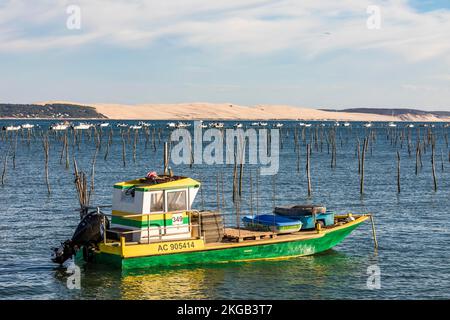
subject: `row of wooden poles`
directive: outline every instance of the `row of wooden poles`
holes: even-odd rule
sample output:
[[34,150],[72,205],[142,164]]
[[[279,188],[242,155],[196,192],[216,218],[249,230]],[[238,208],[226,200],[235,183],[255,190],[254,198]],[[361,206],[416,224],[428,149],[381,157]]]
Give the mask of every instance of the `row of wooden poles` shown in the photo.
[[[323,152],[325,142],[330,156],[330,167],[334,170],[337,166],[338,147],[349,143],[349,136],[342,137],[342,131],[335,128],[326,129],[317,127],[309,129],[302,128],[286,129],[281,130],[280,139],[280,146],[282,150],[285,145],[285,141],[293,131],[294,142],[293,150],[296,154],[296,171],[301,172],[301,144],[305,145],[306,162],[305,166],[308,196],[312,196],[311,158],[314,152]],[[2,131],[0,139],[5,142],[10,142],[4,155],[1,181],[4,185],[7,169],[8,159],[11,152],[12,166],[16,169],[16,156],[18,139],[21,134],[21,139],[29,146],[32,140],[42,139],[45,164],[45,180],[49,195],[51,191],[49,177],[50,137],[62,143],[60,154],[60,164],[64,162],[67,170],[70,166],[69,147],[71,142],[74,154],[75,148],[80,149],[83,131],[66,131],[62,134],[57,132],[28,130],[12,134]],[[423,157],[431,148],[431,161],[433,184],[433,188],[436,192],[438,188],[436,173],[436,133],[430,128],[421,131],[418,127],[416,136],[417,142],[412,142],[412,129],[386,129],[386,138],[396,150],[397,174],[397,192],[401,191],[401,168],[400,150],[406,145],[408,149],[408,154],[412,159],[412,151],[415,147],[415,172],[417,176],[423,166]],[[356,136],[356,153],[358,161],[358,174],[360,178],[360,193],[364,194],[365,165],[368,152],[373,153],[373,147],[376,142],[377,136],[374,130],[365,130],[363,140]],[[91,167],[91,194],[94,190],[95,165],[98,154],[102,148],[104,136],[107,138],[103,160],[107,160],[113,140],[114,130],[110,129],[105,131],[94,129],[85,131],[87,140],[95,142],[95,149]],[[119,129],[119,133],[122,146],[122,161],[124,168],[127,164],[126,155],[127,145],[132,144],[133,161],[136,162],[137,148],[140,142],[140,133],[136,130],[125,130]],[[244,172],[243,158],[238,165],[236,160],[233,168],[233,189],[232,194],[233,202],[240,206],[239,200],[242,196],[242,179]],[[159,143],[166,138],[162,128],[146,128],[142,131],[145,139],[145,150],[150,144],[155,152]],[[443,128],[442,135],[448,149],[448,132]],[[443,153],[441,150],[441,167],[444,171]],[[191,150],[191,158],[190,169],[193,164],[193,150]],[[269,147],[271,138],[270,133],[267,142]],[[450,151],[448,158],[450,162]],[[72,158],[75,164],[75,157]]]
[[[105,132],[94,127],[94,130],[77,130],[70,131],[66,130],[62,133],[55,131],[49,131],[25,130],[13,132],[9,132],[1,131],[0,137],[1,141],[10,142],[4,155],[1,179],[1,185],[5,184],[9,157],[12,152],[12,167],[16,170],[16,161],[17,147],[19,136],[29,147],[32,141],[42,140],[44,159],[44,173],[48,194],[51,194],[51,190],[49,176],[50,140],[51,138],[62,143],[62,147],[60,153],[60,165],[64,162],[67,170],[70,166],[70,158],[69,153],[70,139],[72,139],[72,150],[75,155],[75,148],[80,150],[83,133],[85,131],[87,140],[95,142],[95,149],[91,167],[91,184],[89,194],[92,194],[94,190],[95,165],[98,154],[102,147],[102,140]],[[134,132],[133,151],[133,161],[136,162],[136,154],[139,134],[137,130],[123,130],[121,129],[119,133],[121,137],[122,145],[122,158],[123,166],[126,167],[126,147],[130,142],[131,137]],[[162,127],[159,130],[146,128],[143,130],[145,138],[145,148],[147,148],[151,140],[155,153],[156,151],[156,141],[161,144]],[[108,139],[106,145],[106,149],[103,160],[107,160],[113,139],[114,130],[112,128],[107,131]],[[77,190],[81,188],[77,183],[78,180],[84,181],[85,175],[83,172],[78,172],[76,165],[76,160],[74,155],[73,160],[75,168],[74,172]],[[82,197],[79,200],[87,205],[89,204],[89,197]]]

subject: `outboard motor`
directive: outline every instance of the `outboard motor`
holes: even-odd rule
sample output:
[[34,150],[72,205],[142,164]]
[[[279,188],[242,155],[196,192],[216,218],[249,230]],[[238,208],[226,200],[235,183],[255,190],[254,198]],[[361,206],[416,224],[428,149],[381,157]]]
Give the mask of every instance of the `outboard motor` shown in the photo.
[[86,261],[90,261],[90,253],[96,248],[98,243],[103,239],[104,234],[109,227],[109,221],[107,217],[97,210],[86,214],[82,219],[76,229],[71,239],[63,242],[59,248],[53,248],[54,253],[53,254],[52,261],[56,263],[62,264],[74,255],[81,248],[83,248],[83,256]]

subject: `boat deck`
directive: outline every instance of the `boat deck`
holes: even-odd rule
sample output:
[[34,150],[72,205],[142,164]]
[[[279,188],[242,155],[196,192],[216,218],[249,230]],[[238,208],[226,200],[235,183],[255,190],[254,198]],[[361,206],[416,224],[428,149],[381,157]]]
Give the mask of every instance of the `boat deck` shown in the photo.
[[263,239],[274,238],[278,235],[274,233],[269,231],[267,232],[262,232],[243,229],[233,228],[225,228],[224,233],[223,241],[221,242],[241,242],[249,240],[258,240]]
[[[319,238],[323,236],[327,233],[342,228],[344,228],[352,224],[357,224],[367,219],[369,216],[362,215],[357,217],[354,221],[338,221],[335,225],[328,227],[324,227],[321,231],[313,230],[305,230],[291,233],[281,234],[274,233],[270,231],[262,232],[236,228],[224,228],[224,235],[222,241],[218,242],[204,243],[205,248],[221,248],[244,245],[242,246],[266,243],[271,243]],[[151,244],[164,242],[166,241],[156,240],[155,241],[145,242],[147,241],[139,242],[126,241],[127,246]],[[118,242],[114,239],[108,238],[108,242]],[[192,238],[190,239],[181,239],[184,240],[194,240],[200,238]],[[166,240],[170,242],[175,240]]]
[[[159,259],[174,259],[175,264],[183,262],[188,256],[174,254],[204,252],[204,256],[216,261],[215,252],[231,254],[223,261],[243,261],[257,259],[265,259],[280,258],[280,256],[307,255],[328,249],[335,242],[340,242],[347,233],[339,231],[349,229],[349,233],[355,227],[369,218],[369,215],[357,215],[350,221],[337,220],[334,226],[317,230],[300,231],[287,234],[278,234],[270,232],[261,232],[235,228],[225,228],[225,237],[219,242],[205,242],[203,237],[199,237],[165,240],[157,239],[147,242],[127,242],[124,237],[120,237],[120,243],[109,238],[99,245],[98,252],[107,255],[103,257],[117,256],[122,260],[138,258],[145,258],[148,264],[153,261],[146,258],[159,256]],[[279,245],[283,248],[291,248],[291,251],[281,254],[271,245]],[[137,260],[128,260],[131,265]],[[298,242],[308,241],[299,246]]]
[[270,232],[261,232],[241,229],[233,228],[225,228],[224,239],[220,242],[205,243],[205,248],[221,248],[237,246],[243,246],[267,243],[271,243],[288,241],[299,240],[303,240],[322,237],[325,233],[324,231],[319,232],[315,230],[309,231],[302,231],[286,234],[278,234]]

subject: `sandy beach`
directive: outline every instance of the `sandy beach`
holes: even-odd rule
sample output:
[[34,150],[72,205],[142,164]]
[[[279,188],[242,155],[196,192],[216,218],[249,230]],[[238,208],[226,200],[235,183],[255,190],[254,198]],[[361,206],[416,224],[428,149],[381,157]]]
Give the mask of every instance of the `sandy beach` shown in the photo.
[[91,104],[98,112],[106,116],[111,119],[133,119],[160,120],[164,119],[183,120],[201,119],[204,120],[327,120],[350,121],[450,121],[450,118],[445,119],[439,118],[433,115],[420,116],[408,114],[396,117],[381,115],[361,113],[337,112],[324,111],[310,108],[297,107],[284,105],[268,105],[246,106],[237,105],[229,103],[225,104],[199,103],[184,103],[182,104],[143,104],[135,105],[113,104]]
[[45,101],[37,104],[63,103],[85,105],[94,107],[98,113],[104,114],[107,118],[115,120],[306,120],[370,121],[407,121],[411,122],[418,121],[441,122],[450,121],[450,117],[445,118],[441,117],[437,117],[431,114],[421,115],[403,114],[399,116],[391,116],[363,113],[338,112],[326,111],[310,108],[285,105],[264,105],[246,106],[229,103],[191,103],[169,104],[138,104],[134,105],[128,104],[98,103],[83,103],[63,101]]

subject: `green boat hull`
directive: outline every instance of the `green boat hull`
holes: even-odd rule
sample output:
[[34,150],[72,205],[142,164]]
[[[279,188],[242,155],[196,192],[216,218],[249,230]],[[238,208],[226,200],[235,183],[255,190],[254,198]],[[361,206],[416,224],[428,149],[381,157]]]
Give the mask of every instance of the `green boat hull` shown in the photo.
[[187,265],[198,265],[257,260],[262,260],[293,257],[310,255],[325,251],[337,245],[359,225],[360,223],[328,232],[321,237],[308,239],[278,242],[262,244],[249,244],[249,245],[199,251],[177,253],[129,258],[123,258],[117,255],[102,253],[97,253],[94,257],[94,262],[116,266],[124,270],[131,269],[153,268],[168,267]]

